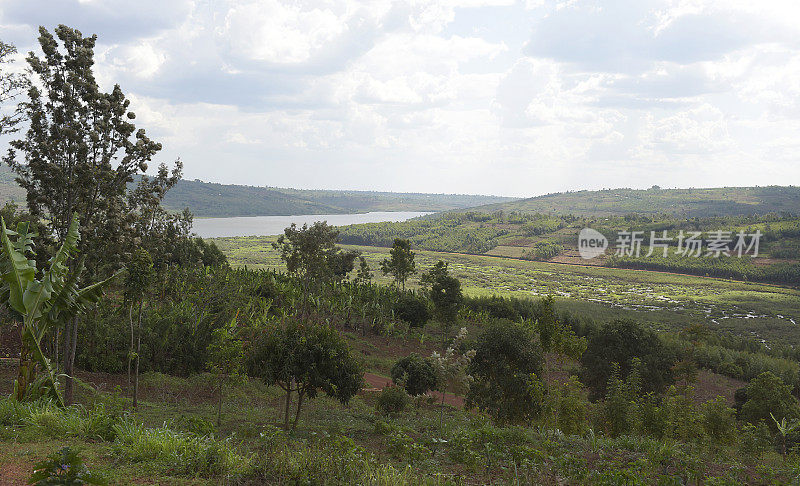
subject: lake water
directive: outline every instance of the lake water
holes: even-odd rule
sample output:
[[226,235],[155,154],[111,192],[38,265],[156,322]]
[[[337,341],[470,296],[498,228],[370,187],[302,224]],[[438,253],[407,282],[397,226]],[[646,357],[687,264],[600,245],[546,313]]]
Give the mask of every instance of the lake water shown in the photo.
[[275,216],[234,217],[222,218],[198,218],[193,221],[193,232],[204,238],[239,236],[262,236],[283,234],[284,229],[294,223],[298,226],[305,224],[311,225],[317,221],[327,221],[328,225],[339,226],[375,222],[398,222],[433,213],[427,212],[373,212],[358,214],[350,214]]

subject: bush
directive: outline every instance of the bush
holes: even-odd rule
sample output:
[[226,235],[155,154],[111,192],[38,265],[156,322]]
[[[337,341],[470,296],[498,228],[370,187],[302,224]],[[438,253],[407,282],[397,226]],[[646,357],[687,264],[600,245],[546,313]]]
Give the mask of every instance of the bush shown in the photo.
[[605,396],[607,385],[612,373],[612,363],[618,363],[622,379],[632,370],[632,360],[637,357],[641,362],[641,389],[646,392],[660,392],[673,381],[671,369],[675,361],[654,331],[645,328],[633,321],[625,320],[615,320],[602,326],[591,335],[588,346],[581,358],[581,381],[591,390],[593,399]]
[[782,380],[770,372],[764,372],[748,384],[746,391],[747,400],[742,406],[740,413],[740,419],[754,424],[764,422],[774,426],[770,413],[779,420],[785,417],[788,421],[800,418],[800,407],[791,393],[791,386],[784,384]]
[[543,352],[530,331],[513,322],[502,320],[491,324],[478,338],[475,347],[475,355],[469,365],[467,373],[475,379],[468,392],[466,400],[467,407],[475,407],[490,414],[499,423],[520,423],[540,416],[543,410],[544,386],[541,380],[543,364]]
[[49,456],[46,460],[37,464],[28,483],[39,486],[62,485],[104,485],[109,482],[103,475],[91,473],[80,457],[78,452],[66,447]]
[[398,386],[387,386],[379,394],[376,406],[379,411],[387,415],[400,413],[406,409],[410,402],[410,397],[402,387]]
[[398,361],[393,367],[391,371],[391,377],[395,384],[402,386],[409,395],[414,396],[418,396],[436,388],[437,384],[437,374],[434,366],[430,359],[420,357],[417,353],[413,353],[408,356]]
[[400,319],[408,323],[413,328],[420,328],[425,326],[431,315],[426,301],[411,292],[403,292],[395,304],[394,309],[395,315]]
[[705,402],[702,407],[702,418],[704,431],[709,438],[716,443],[725,444],[729,444],[735,441],[736,435],[736,428],[735,411],[727,405],[726,400],[722,397],[717,397],[716,399]]

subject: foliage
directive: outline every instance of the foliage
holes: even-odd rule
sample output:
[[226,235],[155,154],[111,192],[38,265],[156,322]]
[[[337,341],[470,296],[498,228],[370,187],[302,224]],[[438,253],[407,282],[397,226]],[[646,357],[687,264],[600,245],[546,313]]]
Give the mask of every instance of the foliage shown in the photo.
[[726,400],[722,397],[717,397],[716,399],[705,402],[702,408],[703,425],[705,433],[712,441],[722,444],[730,444],[735,442],[737,432],[735,416],[735,410],[729,407]]
[[363,256],[359,256],[359,267],[355,278],[353,283],[362,284],[367,284],[371,282],[373,275],[369,265],[366,260]]
[[401,413],[408,407],[410,400],[409,395],[403,387],[399,386],[387,386],[381,390],[376,403],[376,406],[378,410],[387,415]]
[[747,399],[740,410],[739,419],[755,424],[761,421],[774,425],[771,419],[771,414],[776,417],[785,418],[791,420],[800,419],[800,406],[791,393],[791,386],[784,384],[781,379],[770,372],[764,372],[749,383],[746,389]]
[[341,281],[353,268],[355,259],[358,255],[354,252],[345,252],[336,247],[339,232],[325,222],[315,222],[311,227],[306,224],[299,230],[294,223],[286,228],[284,232],[272,246],[280,251],[282,259],[285,263],[289,273],[298,275],[305,283],[306,292],[310,291],[310,285],[332,280]]
[[478,337],[475,344],[475,355],[468,366],[468,372],[474,379],[467,396],[466,405],[488,413],[499,423],[522,423],[539,417],[543,411],[545,385],[541,382],[543,358],[542,350],[529,331],[519,325],[509,321],[497,321],[489,325]]
[[[49,263],[49,267],[40,271],[36,268],[36,262],[27,258],[33,254],[32,245],[33,234],[29,232],[27,223],[19,223],[16,231],[8,230],[1,218],[0,276],[3,282],[0,288],[0,300],[12,310],[23,321],[19,371],[14,393],[19,401],[47,394],[64,403],[59,391],[55,372],[42,348],[42,340],[48,330],[84,312],[101,298],[104,289],[114,277],[83,288],[78,288],[77,281],[83,267],[82,260],[72,272],[68,267],[68,261],[76,251],[80,237],[78,217],[74,217],[63,243]],[[44,381],[39,382],[44,390],[35,390],[32,385],[36,383],[37,365],[44,371]],[[16,236],[15,241],[11,242],[11,236]]]
[[17,50],[15,46],[0,40],[0,105],[3,109],[3,114],[0,118],[0,135],[3,135],[15,132],[22,117],[20,106],[10,110],[6,108],[7,104],[14,101],[30,85],[25,73],[16,73],[5,68],[12,62]]
[[415,353],[411,354],[397,361],[391,371],[391,376],[394,383],[403,387],[408,394],[412,396],[419,396],[437,388],[437,377],[436,369],[430,358],[424,358]]
[[363,370],[361,366],[351,354],[345,341],[337,331],[326,325],[320,324],[301,324],[291,320],[284,325],[270,323],[257,335],[247,351],[246,365],[248,374],[262,379],[268,384],[277,384],[286,394],[286,399],[284,424],[287,429],[289,425],[289,409],[293,392],[297,392],[298,398],[296,413],[292,428],[296,428],[304,398],[314,399],[320,390],[343,403],[347,403],[361,388],[363,381]]
[[228,442],[215,440],[209,436],[200,437],[190,434],[173,431],[165,425],[159,428],[148,428],[131,421],[124,421],[116,426],[116,439],[113,450],[117,456],[134,463],[147,462],[158,464],[161,470],[175,472],[184,475],[214,477],[227,475],[238,470],[242,470],[246,464],[245,458],[237,454]]
[[242,344],[237,335],[236,321],[234,319],[229,325],[216,329],[212,333],[212,339],[208,347],[209,360],[207,365],[210,371],[216,376],[218,385],[217,427],[221,425],[224,390],[226,386],[235,383],[243,370],[244,360],[244,354]]
[[430,298],[433,303],[436,316],[441,322],[448,324],[452,324],[456,322],[463,297],[459,280],[451,275],[448,270],[448,264],[439,260],[430,270],[422,275],[421,281],[424,285],[428,285]]
[[410,241],[396,238],[390,252],[390,257],[381,261],[381,270],[384,275],[393,275],[396,284],[405,290],[405,283],[408,277],[416,272],[414,258],[414,253],[411,249]]
[[91,473],[80,457],[78,451],[65,447],[34,466],[34,471],[27,483],[39,486],[62,485],[103,485],[108,483],[107,479],[101,475]]
[[168,185],[143,186],[129,198],[127,185],[135,175],[144,173],[152,157],[161,149],[161,145],[149,139],[143,129],[137,129],[132,121],[136,115],[128,111],[129,103],[118,84],[109,94],[101,92],[93,73],[95,36],[85,37],[79,31],[60,24],[55,30],[55,36],[43,27],[39,29],[39,41],[43,54],[41,58],[31,53],[27,59],[35,82],[28,91],[28,99],[23,105],[26,117],[30,122],[24,138],[10,142],[11,148],[5,160],[18,176],[17,181],[27,192],[28,209],[34,217],[46,219],[59,243],[65,240],[74,214],[81,214],[81,251],[85,256],[89,275],[107,273],[120,267],[134,247],[137,235],[133,225],[145,203],[157,205],[164,193],[180,177],[181,163],[176,164],[172,177],[162,181]]
[[422,298],[410,292],[402,292],[399,297],[393,308],[396,316],[402,320],[409,323],[412,328],[422,328],[430,318],[430,313],[427,302]]
[[674,359],[657,335],[652,331],[635,322],[627,320],[616,320],[605,324],[595,331],[591,336],[586,350],[581,357],[581,381],[585,383],[594,397],[603,396],[612,373],[613,362],[618,364],[621,377],[625,377],[632,370],[632,359],[639,358],[642,366],[641,372],[642,390],[659,392],[672,381],[671,369]]

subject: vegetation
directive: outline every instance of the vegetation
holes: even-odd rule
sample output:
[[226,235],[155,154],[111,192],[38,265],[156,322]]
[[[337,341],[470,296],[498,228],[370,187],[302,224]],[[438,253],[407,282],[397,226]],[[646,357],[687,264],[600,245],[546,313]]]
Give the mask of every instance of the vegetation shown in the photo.
[[403,387],[408,394],[412,396],[417,396],[425,394],[430,391],[436,389],[438,380],[435,366],[430,358],[424,358],[415,353],[413,353],[397,361],[391,370],[391,375],[393,382]]
[[544,407],[545,386],[542,381],[542,369],[543,357],[541,347],[534,339],[529,330],[509,321],[502,320],[491,324],[480,334],[475,345],[476,352],[469,365],[467,371],[474,380],[467,395],[467,406],[476,408],[487,413],[498,423],[528,423],[541,415]]
[[398,238],[394,240],[392,248],[390,251],[390,257],[381,261],[381,270],[384,275],[392,275],[396,284],[405,290],[405,283],[409,276],[416,272],[414,258],[414,253],[409,242]]
[[485,213],[500,211],[509,212],[588,216],[606,216],[634,214],[644,215],[665,213],[692,218],[701,217],[783,213],[800,214],[798,199],[800,188],[793,186],[768,186],[764,187],[743,187],[668,189],[654,188],[642,190],[624,188],[595,191],[576,191],[552,194],[503,203],[492,204],[475,209]]
[[[764,230],[767,252],[789,253],[800,229],[788,215],[730,216],[707,220],[661,215],[631,215],[599,218],[538,214],[473,212],[411,222],[401,227],[418,232],[408,238],[392,237],[392,249],[339,247],[339,231],[324,223],[288,228],[279,238],[250,240],[224,239],[217,245],[190,237],[192,213],[171,214],[160,204],[180,175],[163,165],[152,179],[141,174],[159,146],[134,129],[123,92],[100,93],[91,73],[93,39],[61,25],[54,36],[41,29],[42,59],[28,58],[36,81],[24,106],[30,128],[6,159],[27,189],[27,213],[6,205],[0,224],[0,343],[11,349],[12,365],[0,359],[0,416],[0,481],[58,484],[165,482],[191,484],[730,484],[783,484],[796,481],[800,458],[799,422],[800,354],[792,344],[800,295],[795,289],[716,279],[485,256],[411,251],[414,239],[465,248],[529,247],[528,259],[566,250],[577,226],[590,222],[606,233],[623,225],[653,232],[727,223],[743,230]],[[101,137],[114,139],[106,158],[94,158]],[[361,228],[344,230],[381,239],[389,234],[379,225],[375,234]],[[72,169],[78,187],[59,179]],[[380,264],[383,275],[373,279],[369,265]],[[112,278],[123,264],[126,278]],[[73,381],[59,384],[62,373]]]
[[653,330],[646,329],[632,321],[617,320],[603,325],[591,334],[586,350],[581,357],[582,373],[581,378],[595,396],[603,396],[607,394],[606,386],[616,372],[618,380],[623,379],[634,371],[634,359],[640,365],[637,370],[640,390],[651,392],[660,392],[673,381],[671,371],[674,359]]

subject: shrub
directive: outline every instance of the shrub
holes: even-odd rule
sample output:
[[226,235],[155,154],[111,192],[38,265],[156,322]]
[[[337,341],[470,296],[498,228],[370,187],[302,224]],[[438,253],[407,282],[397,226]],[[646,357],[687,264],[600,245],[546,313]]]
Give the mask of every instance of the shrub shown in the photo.
[[431,315],[426,301],[410,292],[403,292],[397,301],[394,305],[394,311],[396,316],[400,319],[406,322],[413,328],[420,328],[425,326]]
[[475,355],[470,362],[467,373],[475,379],[467,395],[466,403],[468,407],[475,407],[490,414],[496,421],[503,423],[519,423],[540,416],[543,410],[544,385],[541,381],[543,362],[542,350],[530,331],[513,322],[502,320],[491,324],[478,338],[475,347]]
[[378,410],[385,414],[396,414],[402,412],[409,405],[410,399],[408,394],[401,386],[387,386],[379,394],[376,406]]
[[437,374],[434,366],[430,359],[423,358],[415,353],[413,353],[401,359],[394,365],[391,371],[391,376],[394,383],[403,387],[410,396],[418,396],[436,388],[437,384]]
[[641,383],[643,391],[660,392],[673,381],[671,371],[675,361],[654,331],[645,328],[633,321],[625,320],[615,320],[604,325],[592,334],[587,347],[581,358],[581,381],[591,390],[593,399],[604,396],[611,375],[613,363],[618,363],[622,379],[632,370],[632,359],[639,358],[641,362]]
[[736,440],[736,430],[735,411],[727,405],[726,401],[722,396],[704,403],[701,410],[703,427],[706,434],[712,441],[722,444],[729,444]]
[[589,403],[587,398],[585,389],[576,377],[572,376],[563,386],[560,391],[558,398],[556,412],[557,410],[556,427],[566,434],[581,434],[586,432]]
[[791,393],[791,386],[784,384],[782,380],[770,372],[764,372],[748,384],[746,389],[747,400],[742,406],[740,413],[740,419],[755,424],[762,421],[768,424],[774,425],[770,416],[771,413],[779,420],[783,418],[790,420],[800,418],[800,407]]
[[104,485],[108,483],[107,478],[103,475],[90,472],[80,457],[78,452],[66,446],[46,459],[36,465],[28,483],[39,486],[62,485]]

